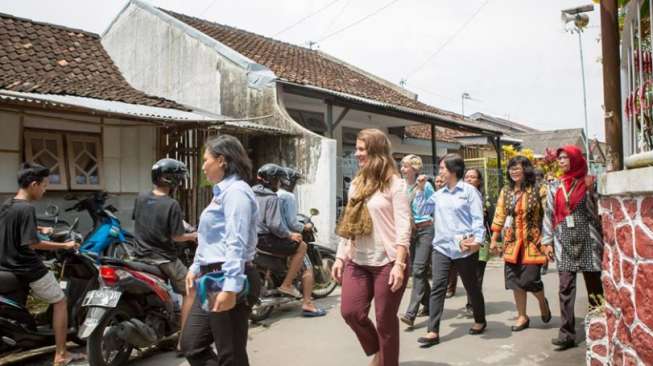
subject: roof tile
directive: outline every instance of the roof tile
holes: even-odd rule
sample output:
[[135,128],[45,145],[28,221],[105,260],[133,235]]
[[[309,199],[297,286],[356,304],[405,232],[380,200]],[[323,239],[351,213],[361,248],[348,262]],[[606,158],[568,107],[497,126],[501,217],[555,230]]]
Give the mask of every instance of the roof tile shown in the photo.
[[150,96],[134,88],[128,84],[101,45],[99,35],[60,26],[36,22],[0,13],[0,85],[0,89],[40,93],[72,95],[151,106],[188,110],[183,106],[166,99]]

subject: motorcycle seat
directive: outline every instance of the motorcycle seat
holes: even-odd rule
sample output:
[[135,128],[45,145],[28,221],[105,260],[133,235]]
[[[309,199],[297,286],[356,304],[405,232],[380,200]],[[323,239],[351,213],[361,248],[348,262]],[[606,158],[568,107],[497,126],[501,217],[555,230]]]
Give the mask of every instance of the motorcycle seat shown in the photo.
[[134,270],[145,272],[155,275],[164,279],[168,277],[160,270],[158,266],[145,263],[137,261],[124,261],[127,267]]
[[4,271],[0,271],[0,294],[7,294],[12,293],[22,288],[22,284],[19,280],[13,273]]
[[262,250],[258,248],[256,250],[257,254],[274,257],[280,258],[284,258],[285,259],[289,257],[286,255],[277,254]]

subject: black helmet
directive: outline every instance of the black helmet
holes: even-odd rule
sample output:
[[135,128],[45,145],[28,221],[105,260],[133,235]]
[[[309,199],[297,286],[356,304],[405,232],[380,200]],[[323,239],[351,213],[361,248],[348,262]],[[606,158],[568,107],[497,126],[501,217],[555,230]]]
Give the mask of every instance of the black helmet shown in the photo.
[[152,166],[152,183],[158,186],[167,186],[173,188],[181,185],[187,177],[188,173],[186,166],[183,162],[173,159],[166,158],[158,161]]
[[285,166],[284,171],[284,176],[282,179],[284,185],[287,186],[291,186],[295,184],[298,180],[302,178],[301,173],[298,171],[294,169]]
[[257,172],[257,179],[262,182],[267,184],[271,184],[274,179],[280,179],[285,177],[285,173],[284,168],[276,164],[268,163],[260,167]]

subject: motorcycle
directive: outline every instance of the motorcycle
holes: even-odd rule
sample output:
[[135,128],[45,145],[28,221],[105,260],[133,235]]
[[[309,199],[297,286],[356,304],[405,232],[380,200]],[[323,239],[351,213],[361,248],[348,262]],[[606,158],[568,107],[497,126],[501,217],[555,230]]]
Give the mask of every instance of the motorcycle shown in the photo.
[[79,338],[87,341],[87,358],[90,366],[117,366],[126,364],[133,349],[141,349],[155,345],[161,345],[179,330],[180,318],[180,304],[176,301],[172,290],[158,266],[136,261],[124,260],[113,258],[101,258],[99,273],[100,286],[98,290],[88,292],[81,305],[87,309],[87,314],[84,322],[78,333]]
[[[267,319],[275,308],[287,304],[300,304],[301,300],[288,297],[277,290],[283,281],[287,272],[287,257],[277,255],[256,249],[257,253],[253,263],[262,281],[261,293],[258,304],[254,305],[250,316],[250,320],[257,322]],[[310,216],[299,214],[297,219],[304,224],[311,224],[311,229],[303,232],[303,240],[308,245],[306,256],[310,261],[315,280],[315,284],[312,293],[313,298],[322,298],[331,294],[337,286],[337,282],[331,278],[331,268],[335,261],[335,250],[317,245],[315,239],[316,229],[311,219],[320,213],[317,209],[310,209]],[[295,285],[301,293],[301,282],[297,279]]]
[[[20,352],[55,344],[53,331],[51,326],[53,313],[52,305],[47,306],[46,310],[33,315],[28,308],[28,302],[29,286],[18,279],[13,273],[0,271],[0,355],[11,354],[14,358],[19,356]],[[82,308],[81,300],[86,292],[97,286],[98,270],[92,257],[73,250],[61,250],[48,253],[54,253],[54,257],[43,262],[54,270],[67,297],[69,325],[69,339],[83,346],[83,341],[76,337],[76,332],[84,319],[85,312]],[[48,241],[61,242],[73,240],[81,243],[82,237],[76,230],[79,221],[77,219],[65,230],[57,230],[43,238]],[[36,307],[40,303],[32,302],[30,308]],[[55,218],[51,219],[59,224],[63,222]]]
[[91,253],[100,257],[130,258],[133,252],[135,237],[123,229],[119,220],[114,214],[118,211],[114,206],[106,204],[108,193],[104,192],[96,192],[82,198],[72,195],[65,196],[66,200],[72,200],[77,202],[74,205],[66,209],[65,212],[74,211],[80,212],[85,211],[90,215],[93,222],[93,228],[90,233],[86,236],[80,248],[81,253]]

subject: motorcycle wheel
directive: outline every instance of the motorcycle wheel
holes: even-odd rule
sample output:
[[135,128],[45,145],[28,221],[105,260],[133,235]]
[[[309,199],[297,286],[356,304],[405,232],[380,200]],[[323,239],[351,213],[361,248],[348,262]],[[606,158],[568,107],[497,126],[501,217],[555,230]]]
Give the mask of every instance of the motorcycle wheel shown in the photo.
[[320,273],[314,273],[315,279],[315,284],[314,288],[312,292],[312,296],[317,299],[319,298],[323,298],[330,295],[334,291],[337,286],[337,282],[331,276],[331,268],[335,262],[335,258],[332,254],[322,253],[322,266],[314,265],[314,271],[320,271]]
[[109,331],[111,326],[126,320],[130,319],[129,312],[124,308],[119,305],[117,308],[109,310],[109,312],[101,321],[88,339],[87,344],[87,354],[89,366],[120,366],[128,363],[133,347],[117,337],[110,339],[104,335]]
[[[249,317],[252,322],[259,322],[268,318],[272,312],[275,306],[262,306],[259,304],[253,306],[252,310]],[[273,280],[264,272],[259,271],[259,275],[262,280],[260,298],[263,298],[267,296],[268,291],[275,290],[276,288]]]

